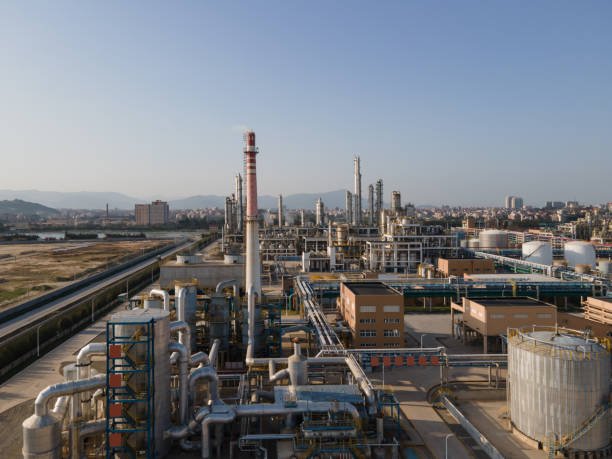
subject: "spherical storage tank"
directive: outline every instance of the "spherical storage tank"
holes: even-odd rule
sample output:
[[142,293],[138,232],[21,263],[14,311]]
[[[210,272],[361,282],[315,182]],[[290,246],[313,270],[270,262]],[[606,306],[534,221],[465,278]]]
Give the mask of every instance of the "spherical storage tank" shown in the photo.
[[[610,354],[604,347],[592,340],[585,340],[582,336],[565,333],[559,334],[552,330],[538,331],[509,329],[508,338],[508,366],[510,417],[514,427],[527,436],[546,445],[552,437],[562,441],[575,433],[603,407],[609,402]],[[599,418],[583,436],[567,445],[568,449],[580,451],[596,451],[608,446],[610,435],[609,415]]]
[[552,265],[553,261],[553,253],[551,244],[541,241],[530,241],[522,244],[522,256],[523,260],[546,265]]
[[594,247],[591,243],[584,241],[570,241],[565,244],[564,249],[564,256],[570,267],[574,267],[578,265],[588,265],[592,268],[595,268],[596,260],[596,255]]
[[504,231],[496,230],[485,230],[479,233],[479,247],[484,250],[499,249],[508,248],[508,233]]

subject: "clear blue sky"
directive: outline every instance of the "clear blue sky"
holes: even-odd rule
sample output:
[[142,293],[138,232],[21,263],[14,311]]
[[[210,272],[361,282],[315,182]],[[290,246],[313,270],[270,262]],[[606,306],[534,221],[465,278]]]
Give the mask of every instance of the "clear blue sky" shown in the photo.
[[70,191],[116,191],[140,197],[155,196],[169,198],[199,194],[229,194],[242,163],[242,128],[247,125],[258,133],[259,194],[282,194],[352,188],[352,154],[361,154],[364,189],[381,176],[385,182],[385,200],[392,189],[402,190],[403,198],[420,204],[501,204],[506,194],[522,195],[528,205],[552,199],[599,203],[612,200],[612,1],[408,1],[120,2],[2,1],[0,7],[0,188]]

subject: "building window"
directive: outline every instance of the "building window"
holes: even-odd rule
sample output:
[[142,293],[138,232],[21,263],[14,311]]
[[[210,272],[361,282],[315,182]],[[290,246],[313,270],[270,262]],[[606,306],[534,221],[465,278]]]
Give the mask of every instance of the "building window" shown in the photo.
[[374,318],[363,318],[359,320],[360,325],[361,324],[374,324],[376,323],[376,319]]
[[400,323],[400,319],[398,318],[385,318],[384,321],[385,324],[398,324]]
[[382,346],[387,347],[400,347],[400,343],[389,343],[387,342],[382,344],[384,345]]
[[530,316],[528,314],[520,313],[516,313],[518,314],[513,314],[513,317],[517,319],[526,319]]
[[376,343],[362,343],[361,342],[360,347],[365,348],[372,348],[376,347]]
[[391,313],[395,312],[396,313],[400,312],[400,306],[398,305],[385,305],[384,308],[384,312],[388,312]]
[[361,330],[360,333],[360,337],[376,337],[376,330]]
[[400,333],[398,329],[385,329],[384,332],[384,337],[399,337],[400,335]]
[[492,319],[501,319],[505,318],[505,315],[503,314],[491,314],[490,317]]
[[552,318],[552,314],[550,313],[540,313],[536,314],[537,318],[542,319],[548,319]]
[[376,306],[360,306],[360,312],[363,313],[375,313],[376,311]]

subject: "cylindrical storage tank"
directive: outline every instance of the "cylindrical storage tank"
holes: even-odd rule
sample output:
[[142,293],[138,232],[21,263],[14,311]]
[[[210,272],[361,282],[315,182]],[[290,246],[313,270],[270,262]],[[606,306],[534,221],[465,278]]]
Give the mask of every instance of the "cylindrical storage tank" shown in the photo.
[[[135,420],[147,420],[153,423],[153,438],[157,457],[163,457],[167,454],[170,447],[170,440],[165,438],[164,432],[171,426],[170,378],[171,374],[168,349],[170,332],[169,327],[169,312],[159,309],[134,309],[124,311],[114,314],[109,322],[110,328],[114,332],[114,336],[107,337],[109,344],[122,344],[124,355],[130,359],[122,360],[125,370],[134,365],[141,367],[146,365],[152,368],[153,374],[153,381],[148,381],[146,372],[123,373],[130,376],[123,380],[122,384],[128,386],[135,393],[140,393],[149,390],[154,398],[153,406],[154,414],[147,413],[148,407],[146,402],[140,402],[124,403],[123,409]],[[126,434],[126,443],[137,450],[143,450],[147,438],[140,432],[132,434]],[[153,344],[152,355],[146,356],[149,343]],[[153,336],[148,336],[148,324],[151,324]]]
[[176,263],[181,265],[188,264],[196,264],[200,262],[201,260],[200,256],[196,255],[177,255],[176,258]]
[[596,255],[594,247],[591,243],[584,241],[570,241],[565,244],[564,249],[564,257],[570,267],[575,267],[582,264],[595,268],[596,264]]
[[[581,336],[567,333],[559,334],[554,331],[531,331],[510,329],[508,343],[508,366],[510,417],[514,427],[529,437],[546,445],[552,435],[559,439],[574,433],[609,400],[610,354],[605,348],[591,340],[587,341]],[[598,450],[609,445],[610,430],[609,416],[604,416],[583,436],[568,446],[571,450],[586,451]]]
[[60,459],[61,437],[61,422],[59,418],[49,414],[42,416],[38,416],[34,414],[22,422],[23,442],[22,452],[24,459]]
[[503,249],[508,247],[508,233],[504,231],[496,230],[485,230],[479,233],[479,248],[485,250],[490,250]]
[[[197,306],[197,290],[196,286],[192,281],[187,283],[177,283],[175,286],[175,308],[177,308],[177,320],[186,322],[190,328],[191,347],[189,351],[195,349],[197,340],[196,318]],[[177,302],[182,290],[184,290],[184,306],[182,314],[179,310]]]
[[543,241],[530,241],[522,244],[522,256],[523,260],[550,266],[553,262],[553,253],[551,244]]
[[480,242],[478,238],[471,238],[473,239],[469,239],[467,243],[467,247],[471,249],[478,249],[480,245]]

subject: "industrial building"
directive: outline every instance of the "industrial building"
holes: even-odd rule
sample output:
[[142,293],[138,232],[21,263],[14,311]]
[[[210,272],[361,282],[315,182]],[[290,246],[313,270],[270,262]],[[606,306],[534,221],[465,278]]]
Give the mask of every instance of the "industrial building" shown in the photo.
[[[502,348],[502,338],[508,328],[518,328],[531,325],[554,326],[557,322],[557,308],[553,305],[529,298],[500,298],[480,299],[476,300],[463,298],[462,304],[451,303],[451,322],[453,336],[458,333],[464,342],[471,339],[481,339],[483,343],[483,353],[487,353],[490,347]],[[461,313],[461,319],[455,321],[455,313]]]
[[340,313],[350,328],[352,336],[352,346],[366,348],[398,348],[402,346],[404,341],[404,324],[403,297],[401,293],[380,282],[369,282],[365,283],[353,282],[344,282],[340,287],[339,307]]
[[474,274],[495,273],[495,266],[493,260],[473,258],[444,258],[440,257],[437,261],[437,269],[441,275],[445,277],[454,276],[462,276],[465,274]]
[[607,325],[612,326],[612,298],[600,298],[588,297],[585,303],[585,318],[592,321]]

